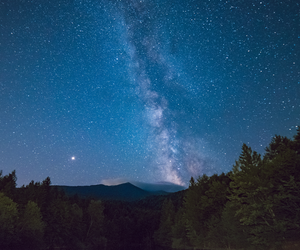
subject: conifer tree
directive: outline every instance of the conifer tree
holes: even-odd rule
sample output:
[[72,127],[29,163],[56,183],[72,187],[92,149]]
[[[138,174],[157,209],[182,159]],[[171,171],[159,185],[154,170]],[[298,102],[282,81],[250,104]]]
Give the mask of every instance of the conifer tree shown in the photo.
[[159,229],[155,232],[154,237],[156,242],[160,245],[166,247],[171,247],[172,245],[172,227],[174,223],[175,215],[175,211],[174,206],[171,200],[169,199],[164,201],[161,214],[160,223]]
[[17,227],[19,216],[17,204],[11,199],[2,193],[0,193],[0,249],[14,249],[17,242],[18,242],[17,233]]

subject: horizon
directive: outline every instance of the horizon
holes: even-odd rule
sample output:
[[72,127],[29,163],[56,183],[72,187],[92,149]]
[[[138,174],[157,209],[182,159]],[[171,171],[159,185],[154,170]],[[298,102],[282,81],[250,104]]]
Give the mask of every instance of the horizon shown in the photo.
[[60,187],[77,187],[75,188],[82,187],[102,186],[111,187],[115,187],[120,186],[125,184],[129,184],[145,191],[153,193],[163,191],[163,192],[172,193],[188,189],[188,187],[184,186],[177,185],[172,183],[163,183],[165,184],[159,183],[152,183],[132,182],[126,181],[128,182],[123,182],[116,184],[109,185],[101,183],[97,184],[89,185],[71,185],[73,186],[67,185],[55,185],[51,184],[51,186]]

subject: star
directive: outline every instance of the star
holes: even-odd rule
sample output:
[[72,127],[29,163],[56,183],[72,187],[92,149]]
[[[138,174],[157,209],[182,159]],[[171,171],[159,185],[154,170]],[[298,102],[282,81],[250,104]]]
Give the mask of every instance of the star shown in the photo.
[[[241,0],[235,7],[227,1],[212,0],[206,1],[185,0],[183,5],[180,1],[154,1],[150,0],[106,1],[90,0],[81,5],[78,0],[66,5],[64,0],[53,0],[37,7],[24,1],[1,1],[1,10],[7,18],[1,18],[0,41],[5,50],[0,62],[0,170],[6,173],[16,170],[18,177],[18,186],[27,185],[30,180],[39,181],[41,176],[48,168],[52,184],[79,185],[99,184],[99,178],[108,179],[123,177],[129,180],[138,179],[145,182],[168,181],[188,185],[191,175],[197,179],[198,175],[229,172],[241,153],[241,144],[246,143],[261,154],[274,135],[278,134],[292,138],[300,121],[299,77],[300,65],[298,7],[295,1],[286,2],[266,0],[266,6]],[[61,171],[56,171],[56,166],[71,166]],[[50,10],[52,15],[39,15]],[[91,13],[79,17],[77,13]],[[276,18],[268,15],[276,12]],[[71,170],[74,178],[68,178]]]

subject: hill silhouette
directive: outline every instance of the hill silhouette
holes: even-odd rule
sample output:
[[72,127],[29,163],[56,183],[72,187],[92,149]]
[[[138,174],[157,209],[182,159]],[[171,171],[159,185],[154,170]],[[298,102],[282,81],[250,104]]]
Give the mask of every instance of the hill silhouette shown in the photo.
[[165,195],[170,193],[163,191],[147,191],[140,188],[128,182],[121,184],[112,186],[108,186],[101,184],[97,185],[85,186],[62,186],[56,185],[51,187],[56,187],[60,190],[64,191],[66,195],[71,196],[76,195],[76,193],[79,197],[86,198],[92,198],[106,200],[134,201],[138,200],[154,195]]

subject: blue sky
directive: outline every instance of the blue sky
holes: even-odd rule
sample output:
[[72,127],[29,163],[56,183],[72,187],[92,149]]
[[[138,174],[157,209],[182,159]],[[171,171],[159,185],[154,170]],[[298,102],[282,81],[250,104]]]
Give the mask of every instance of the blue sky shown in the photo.
[[102,183],[120,179],[142,182],[170,182],[186,186],[191,176],[228,172],[240,154],[242,143],[246,143],[261,154],[276,133],[292,138],[299,124],[300,104],[299,100],[300,88],[300,34],[299,5],[296,1],[191,1],[141,1],[129,0],[111,1],[107,0],[71,1],[56,0],[46,4],[35,0],[18,2],[0,1],[0,166],[5,175],[16,168],[19,186],[32,181],[41,181],[49,175],[53,184],[74,185],[86,185]]

